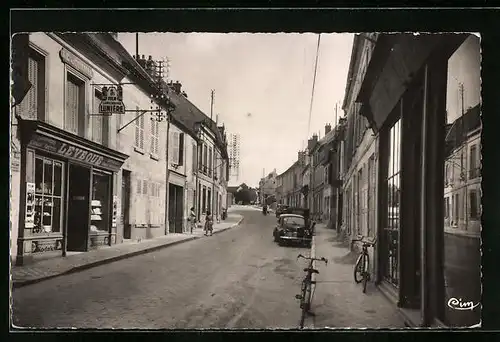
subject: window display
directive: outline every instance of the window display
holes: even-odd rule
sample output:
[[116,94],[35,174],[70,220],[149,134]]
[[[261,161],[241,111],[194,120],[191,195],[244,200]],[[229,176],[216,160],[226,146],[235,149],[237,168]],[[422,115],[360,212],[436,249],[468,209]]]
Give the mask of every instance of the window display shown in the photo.
[[63,164],[59,162],[50,159],[36,156],[35,161],[35,187],[34,210],[34,216],[33,233],[57,233],[61,232],[61,222],[62,186]]
[[94,172],[93,177],[92,195],[91,208],[91,220],[90,231],[96,233],[101,232],[109,232],[109,222],[108,218],[109,212],[108,208],[109,198],[110,180],[110,176],[105,174]]

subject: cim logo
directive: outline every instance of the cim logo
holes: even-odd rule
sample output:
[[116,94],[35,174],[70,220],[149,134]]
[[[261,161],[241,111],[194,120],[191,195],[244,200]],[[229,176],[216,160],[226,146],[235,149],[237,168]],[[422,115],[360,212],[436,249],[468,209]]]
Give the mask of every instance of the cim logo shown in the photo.
[[461,310],[463,311],[468,310],[473,311],[478,305],[479,307],[479,303],[474,304],[474,302],[470,301],[465,301],[467,302],[462,301],[462,297],[458,299],[453,297],[448,300],[448,301],[447,305],[452,309],[457,310]]

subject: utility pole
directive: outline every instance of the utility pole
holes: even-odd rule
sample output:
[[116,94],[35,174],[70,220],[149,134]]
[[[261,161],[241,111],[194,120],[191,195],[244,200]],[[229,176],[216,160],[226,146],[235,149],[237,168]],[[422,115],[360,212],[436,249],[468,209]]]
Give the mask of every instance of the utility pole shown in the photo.
[[461,81],[459,84],[459,89],[461,104],[461,130],[460,139],[463,140],[463,148],[461,148],[460,160],[461,172],[461,177],[465,184],[464,188],[465,190],[464,199],[465,213],[464,217],[465,225],[465,230],[467,230],[468,222],[469,211],[468,206],[468,190],[467,181],[468,177],[467,174],[468,168],[468,164],[466,160],[464,163],[464,154],[463,150],[465,149],[465,157],[467,160],[468,152],[468,145],[467,138],[468,140],[464,118],[465,113],[464,102],[464,85]]
[[[216,137],[216,132],[214,132],[215,135],[211,159],[212,159],[212,165],[209,166],[212,170],[210,174],[211,174],[212,182],[212,190],[211,209],[210,207],[212,218],[214,217],[214,209],[215,205],[214,201],[216,188],[215,190],[215,179],[214,175],[215,169],[216,143],[215,145]],[[210,127],[212,127],[213,120],[213,115],[214,99],[215,91],[213,88],[211,91],[211,100],[210,123]]]

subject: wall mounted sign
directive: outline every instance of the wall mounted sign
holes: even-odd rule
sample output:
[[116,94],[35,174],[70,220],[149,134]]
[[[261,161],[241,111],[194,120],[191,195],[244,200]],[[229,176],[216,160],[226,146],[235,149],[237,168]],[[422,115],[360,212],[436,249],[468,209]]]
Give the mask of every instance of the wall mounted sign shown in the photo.
[[99,106],[99,113],[104,115],[119,114],[125,114],[125,106],[123,102],[123,88],[119,85],[117,86],[108,86],[102,88],[102,100]]
[[86,63],[84,62],[78,57],[72,53],[67,50],[63,48],[63,49],[60,50],[60,57],[63,62],[69,65],[90,79],[94,78],[93,77],[93,71],[91,67]]
[[34,207],[35,187],[35,183],[26,183],[26,200],[25,221],[25,228],[29,228],[30,229],[34,228],[34,217],[35,212]]
[[96,166],[116,171],[122,166],[122,162],[110,158],[95,152],[73,145],[48,137],[35,134],[29,143],[29,146],[41,149],[48,152],[53,153],[68,159],[74,160]]
[[113,206],[112,223],[112,227],[115,228],[116,228],[117,224],[118,210],[118,196],[114,195],[113,198]]

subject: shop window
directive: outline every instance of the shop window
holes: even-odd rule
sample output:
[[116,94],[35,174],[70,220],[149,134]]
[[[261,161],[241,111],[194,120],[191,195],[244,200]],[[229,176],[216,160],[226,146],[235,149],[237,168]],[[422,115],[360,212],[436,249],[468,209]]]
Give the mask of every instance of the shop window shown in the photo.
[[31,49],[30,50],[28,60],[28,79],[31,83],[31,87],[21,103],[20,108],[21,111],[27,118],[43,120],[45,111],[45,57]]
[[383,275],[386,281],[395,286],[399,286],[399,238],[400,222],[399,218],[400,208],[400,162],[401,140],[401,121],[400,119],[389,129],[389,147],[388,152],[389,160],[387,171],[386,185],[387,197],[387,214],[386,223],[383,231],[385,244],[383,247],[384,256]]
[[34,222],[33,233],[61,233],[62,215],[63,173],[63,163],[37,156],[35,159],[35,193]]
[[65,108],[64,129],[77,135],[83,136],[85,132],[84,126],[85,120],[85,82],[68,72],[66,80],[66,101]]
[[[144,139],[145,119],[145,115],[140,115],[135,121],[135,147],[141,151],[145,150],[144,149]],[[140,114],[138,105],[136,108],[137,114],[138,115]]]
[[93,175],[92,194],[91,209],[91,222],[90,231],[95,233],[100,232],[109,232],[109,209],[111,184],[110,183],[111,179],[110,175],[94,172]]

